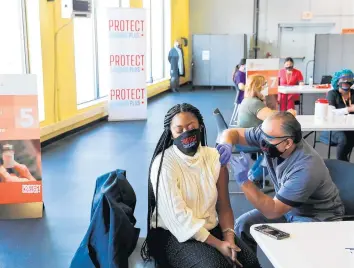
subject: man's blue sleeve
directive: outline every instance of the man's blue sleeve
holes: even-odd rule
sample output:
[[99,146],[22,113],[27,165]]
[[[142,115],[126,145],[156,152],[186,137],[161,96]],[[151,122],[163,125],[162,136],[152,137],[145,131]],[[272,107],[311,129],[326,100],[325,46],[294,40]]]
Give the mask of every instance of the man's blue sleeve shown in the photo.
[[261,128],[261,124],[260,126],[254,128],[250,128],[246,129],[245,134],[245,138],[248,145],[251,146],[260,147],[261,133],[262,135],[260,128]]

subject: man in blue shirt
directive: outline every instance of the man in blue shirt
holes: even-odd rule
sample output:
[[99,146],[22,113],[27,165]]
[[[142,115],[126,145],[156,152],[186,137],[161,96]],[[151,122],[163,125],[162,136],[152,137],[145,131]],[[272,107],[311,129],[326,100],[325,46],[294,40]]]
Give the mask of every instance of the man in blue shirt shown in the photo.
[[339,215],[344,215],[344,207],[340,198],[338,189],[333,182],[324,161],[319,155],[306,141],[302,139],[301,126],[294,116],[287,112],[278,112],[267,118],[262,125],[256,128],[244,129],[230,129],[224,132],[221,144],[217,146],[220,154],[220,161],[223,166],[228,163],[231,157],[232,145],[239,144],[260,147],[265,155],[265,164],[275,188],[276,194],[274,198],[264,194],[247,178],[250,162],[245,154],[231,160],[231,165],[234,171],[234,176],[247,198],[256,209],[244,214],[236,220],[235,228],[236,233],[256,252],[257,246],[250,233],[250,228],[253,224],[320,221],[328,217]]

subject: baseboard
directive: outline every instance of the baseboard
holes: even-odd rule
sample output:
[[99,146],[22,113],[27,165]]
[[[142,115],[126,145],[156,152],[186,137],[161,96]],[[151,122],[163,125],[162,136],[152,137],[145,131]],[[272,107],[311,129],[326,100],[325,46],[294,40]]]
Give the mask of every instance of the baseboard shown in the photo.
[[43,216],[43,212],[44,206],[43,202],[35,202],[33,203],[9,204],[1,204],[0,207],[0,220],[5,220],[24,219],[31,219],[42,218]]

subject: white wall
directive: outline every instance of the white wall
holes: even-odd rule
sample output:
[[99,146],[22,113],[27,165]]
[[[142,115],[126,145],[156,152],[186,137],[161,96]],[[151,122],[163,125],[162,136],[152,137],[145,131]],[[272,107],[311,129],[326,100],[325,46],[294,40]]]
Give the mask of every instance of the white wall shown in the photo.
[[[340,33],[342,28],[354,28],[354,0],[298,0],[294,1],[286,0],[260,0],[260,10],[259,37],[261,49],[259,57],[263,57],[267,51],[272,52],[276,57],[278,54],[278,23],[296,23],[303,22],[307,23],[328,22],[335,23],[335,27],[331,29],[331,33]],[[251,37],[253,30],[253,0],[190,0],[190,30],[191,34],[201,33],[222,34],[244,33]],[[312,11],[315,17],[310,21],[303,21],[301,17],[303,11]]]
[[[312,24],[310,23],[326,22],[335,23],[335,26],[331,29],[330,33],[340,33],[343,28],[354,28],[354,0],[299,0],[295,1],[281,0],[260,0],[260,20],[259,37],[262,43],[262,53],[269,51],[277,54],[278,28],[278,23],[298,23],[302,22]],[[313,12],[313,19],[309,21],[302,20],[302,11],[309,11]]]

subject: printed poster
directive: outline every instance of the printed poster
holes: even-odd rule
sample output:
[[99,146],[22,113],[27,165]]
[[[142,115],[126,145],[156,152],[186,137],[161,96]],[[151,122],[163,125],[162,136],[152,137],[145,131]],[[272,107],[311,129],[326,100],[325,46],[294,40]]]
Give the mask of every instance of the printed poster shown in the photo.
[[270,95],[274,95],[278,93],[279,77],[279,59],[247,59],[246,62],[247,78],[251,75],[257,74],[262,75],[267,79],[268,89],[268,94]]
[[40,132],[38,110],[38,98],[35,75],[0,75],[0,204],[14,204],[23,203],[42,202],[42,182],[41,159]]
[[145,9],[108,8],[108,13],[106,25],[109,32],[109,56],[107,60],[109,67],[110,91],[109,89],[108,121],[135,120],[142,120],[147,119],[147,103],[146,80],[146,73],[145,69],[146,61],[146,13]]

